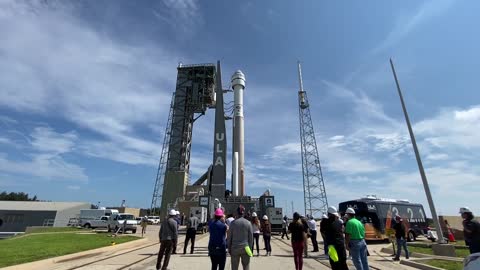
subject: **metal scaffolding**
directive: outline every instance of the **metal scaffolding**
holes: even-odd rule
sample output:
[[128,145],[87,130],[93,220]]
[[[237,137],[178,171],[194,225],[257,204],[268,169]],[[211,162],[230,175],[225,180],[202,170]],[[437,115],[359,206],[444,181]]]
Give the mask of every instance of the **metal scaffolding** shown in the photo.
[[173,93],[172,97],[167,123],[165,130],[161,154],[158,168],[157,173],[151,204],[151,215],[160,215],[160,210],[162,198],[162,194],[164,182],[166,163],[167,163],[170,137],[171,126],[173,113],[173,107],[175,95]]
[[299,101],[299,111],[300,133],[301,144],[302,164],[304,195],[304,200],[305,214],[311,215],[315,217],[320,217],[322,214],[327,212],[328,204],[322,171],[319,157],[313,125],[311,117],[307,94],[304,90],[300,62],[298,64],[298,72],[300,88],[298,93]]
[[214,64],[188,65],[181,64],[177,68],[177,74],[176,89],[173,97],[165,135],[164,142],[152,198],[152,210],[159,212],[162,217],[166,215],[168,205],[174,204],[183,198],[185,193],[186,187],[189,181],[190,158],[192,139],[192,134],[194,121],[199,117],[205,114],[206,109],[215,107],[215,76],[216,72]]

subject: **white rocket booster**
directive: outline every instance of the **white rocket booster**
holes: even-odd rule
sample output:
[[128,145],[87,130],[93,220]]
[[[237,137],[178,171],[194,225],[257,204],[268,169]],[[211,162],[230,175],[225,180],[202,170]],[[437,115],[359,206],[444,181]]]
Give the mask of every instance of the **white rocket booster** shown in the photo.
[[245,186],[244,163],[244,126],[243,103],[243,92],[245,88],[245,76],[239,69],[232,75],[231,82],[234,93],[234,108],[233,131],[233,148],[234,158],[237,154],[238,156],[237,162],[232,160],[235,163],[232,167],[233,170],[232,175],[232,189],[234,196],[245,196]]

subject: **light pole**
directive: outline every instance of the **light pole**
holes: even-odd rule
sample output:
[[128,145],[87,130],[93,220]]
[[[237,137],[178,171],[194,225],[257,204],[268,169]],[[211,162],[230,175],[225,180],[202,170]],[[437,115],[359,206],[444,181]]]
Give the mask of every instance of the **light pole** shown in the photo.
[[390,63],[396,84],[401,103],[403,111],[409,132],[412,144],[415,154],[419,170],[422,180],[426,195],[433,219],[437,232],[439,243],[444,243],[444,239],[442,230],[436,212],[434,204],[427,179],[421,159],[411,124],[409,118],[406,107],[400,87],[392,59],[390,59]]

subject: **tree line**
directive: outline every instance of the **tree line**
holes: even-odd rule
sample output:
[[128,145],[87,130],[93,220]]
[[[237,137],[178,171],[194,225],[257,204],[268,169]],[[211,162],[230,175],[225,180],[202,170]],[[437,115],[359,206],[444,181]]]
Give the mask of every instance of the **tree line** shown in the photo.
[[6,193],[8,192],[4,191],[0,193],[0,200],[7,201],[38,201],[37,196],[35,195],[32,197],[30,197],[28,193],[20,192],[12,192]]

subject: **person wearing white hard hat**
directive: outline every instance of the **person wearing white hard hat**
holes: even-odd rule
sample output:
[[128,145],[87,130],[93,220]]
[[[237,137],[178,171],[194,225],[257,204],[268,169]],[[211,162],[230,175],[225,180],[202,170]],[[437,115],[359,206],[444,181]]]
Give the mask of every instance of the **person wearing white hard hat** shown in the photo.
[[463,219],[463,229],[465,241],[466,244],[469,248],[471,254],[480,252],[480,223],[474,219],[473,212],[467,207],[461,207],[459,212]]
[[335,262],[331,257],[329,257],[330,265],[333,270],[348,270],[346,249],[345,248],[345,241],[343,229],[343,224],[340,220],[337,210],[334,206],[328,206],[328,219],[325,234],[328,248],[334,248],[338,256],[338,261]]
[[261,226],[261,230],[263,235],[263,239],[265,244],[266,254],[266,256],[271,256],[271,243],[270,245],[271,237],[271,225],[268,219],[268,216],[266,215],[265,214],[262,218],[263,221]]
[[256,246],[257,253],[257,256],[259,256],[259,238],[261,230],[261,225],[256,212],[253,212],[252,214],[251,225],[252,223],[254,241],[253,244],[252,250],[253,252]]
[[345,228],[346,242],[346,246],[349,251],[352,257],[352,261],[355,266],[356,270],[368,270],[369,268],[367,257],[367,246],[365,240],[365,229],[363,224],[359,220],[355,218],[355,210],[352,208],[347,208],[345,216],[347,217],[348,221]]
[[[174,218],[176,216],[176,212],[173,208],[167,213],[169,214],[168,218],[163,221],[161,225],[159,233],[160,243],[160,248],[157,259],[156,269],[158,270],[163,269],[161,270],[166,270],[168,266],[172,249],[175,241],[177,240],[178,236],[177,224]],[[162,260],[165,255],[165,258],[162,267]]]

